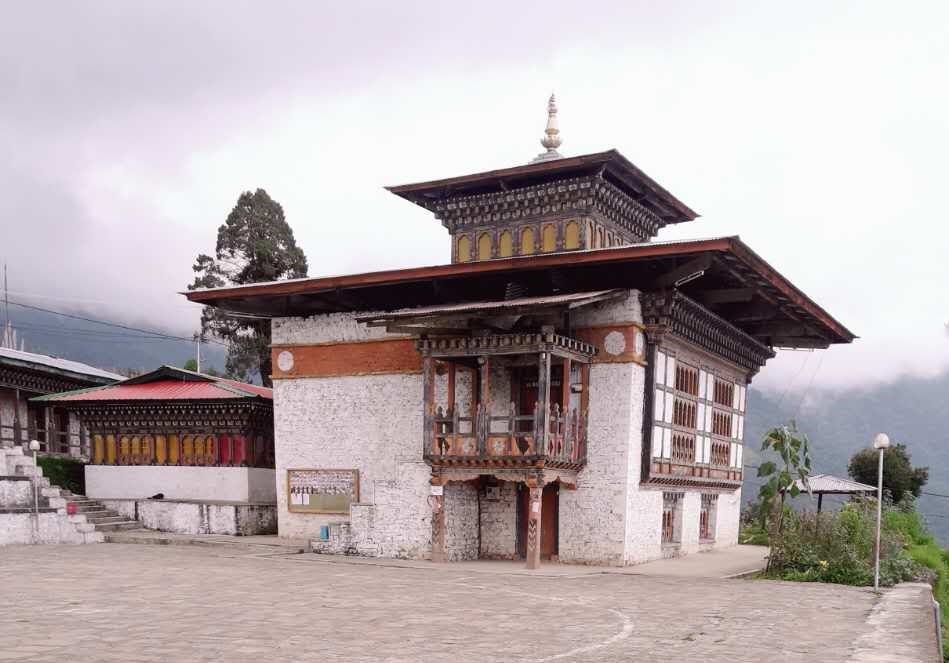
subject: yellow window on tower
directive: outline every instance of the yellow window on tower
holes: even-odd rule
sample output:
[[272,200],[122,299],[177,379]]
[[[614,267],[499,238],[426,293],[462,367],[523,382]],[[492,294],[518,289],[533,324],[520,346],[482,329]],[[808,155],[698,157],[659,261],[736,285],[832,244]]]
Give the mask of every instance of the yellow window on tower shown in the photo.
[[533,228],[527,227],[521,231],[521,238],[520,255],[526,255],[534,253],[536,249],[534,233]]
[[482,233],[478,238],[478,260],[487,260],[492,258],[492,239],[489,233]]
[[543,227],[542,236],[542,252],[552,252],[556,250],[556,227],[552,224],[548,224]]
[[499,257],[511,257],[513,254],[513,238],[511,233],[506,230],[500,233],[499,240],[498,251]]
[[457,262],[466,262],[470,260],[471,246],[470,240],[467,235],[462,235],[457,242]]
[[598,228],[597,233],[597,248],[605,248],[604,236],[604,232],[603,228]]
[[594,248],[595,242],[595,238],[594,225],[592,222],[588,222],[587,225],[586,248]]
[[578,222],[573,221],[569,221],[565,227],[564,248],[568,250],[580,248],[580,235]]

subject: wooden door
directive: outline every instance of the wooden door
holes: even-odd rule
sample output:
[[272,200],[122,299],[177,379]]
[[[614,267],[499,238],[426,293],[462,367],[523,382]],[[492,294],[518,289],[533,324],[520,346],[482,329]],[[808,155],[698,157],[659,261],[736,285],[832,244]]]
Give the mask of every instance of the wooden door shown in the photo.
[[[546,485],[542,493],[541,532],[541,559],[549,560],[559,554],[559,484],[554,483]],[[517,521],[518,528],[516,545],[517,553],[520,558],[526,558],[527,525],[529,510],[529,490],[522,484],[518,484]]]

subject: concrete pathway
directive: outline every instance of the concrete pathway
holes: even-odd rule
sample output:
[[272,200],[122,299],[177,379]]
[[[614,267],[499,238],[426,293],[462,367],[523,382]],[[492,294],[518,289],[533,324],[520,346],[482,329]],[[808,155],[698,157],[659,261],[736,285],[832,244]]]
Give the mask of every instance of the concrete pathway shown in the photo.
[[[706,578],[728,578],[751,574],[764,569],[768,548],[761,546],[738,545],[723,549],[625,567],[618,567],[544,563],[539,570],[528,570],[522,561],[483,560],[447,563],[446,567],[472,573],[490,573],[556,576],[576,576],[605,573]],[[108,534],[105,541],[112,543],[167,545],[196,545],[251,549],[261,552],[309,552],[308,542],[303,539],[292,539],[268,536],[187,535],[144,530]],[[319,555],[323,561],[342,564],[363,564],[407,568],[439,568],[428,561]]]
[[731,578],[754,574],[766,567],[768,550],[767,546],[737,545],[731,547],[677,558],[658,560],[630,567],[629,572],[646,575],[659,576],[695,577],[710,578]]
[[934,661],[935,649],[926,620],[929,597],[925,592],[894,593],[891,609],[880,608],[880,598],[868,589],[817,584],[600,573],[557,577],[519,573],[469,572],[464,564],[404,568],[371,563],[338,563],[316,554],[261,554],[255,549],[233,546],[111,544],[82,546],[12,546],[0,549],[0,582],[5,610],[0,610],[0,660],[46,663],[249,662],[457,663],[462,660],[483,663],[609,663],[632,660],[665,663],[699,660],[705,663],[780,661],[784,663],[845,663],[858,654],[908,654],[901,661],[923,660],[928,647]]

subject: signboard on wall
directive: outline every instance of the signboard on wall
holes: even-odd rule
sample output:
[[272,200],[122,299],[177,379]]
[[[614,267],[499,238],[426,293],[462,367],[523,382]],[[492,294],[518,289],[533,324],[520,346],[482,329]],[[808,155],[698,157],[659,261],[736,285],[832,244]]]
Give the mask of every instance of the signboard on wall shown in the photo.
[[349,514],[351,504],[359,501],[359,489],[358,470],[352,469],[287,469],[288,510],[292,512],[334,514]]

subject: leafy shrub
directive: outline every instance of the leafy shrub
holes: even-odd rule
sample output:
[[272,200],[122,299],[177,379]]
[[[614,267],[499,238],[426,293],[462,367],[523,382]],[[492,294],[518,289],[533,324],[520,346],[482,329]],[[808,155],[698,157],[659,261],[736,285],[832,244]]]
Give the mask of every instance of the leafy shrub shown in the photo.
[[766,529],[756,522],[742,526],[739,533],[739,543],[747,545],[761,545],[765,546],[769,545],[769,537]]
[[37,460],[38,464],[43,470],[43,476],[48,478],[53,486],[63,488],[80,495],[85,494],[85,488],[84,463],[76,459],[60,456],[39,456]]
[[[851,503],[835,513],[793,513],[786,517],[784,529],[777,541],[772,541],[772,555],[769,567],[769,575],[788,580],[825,582],[860,586],[871,585],[874,577],[875,512],[870,503]],[[904,550],[904,538],[897,527],[884,527],[881,536],[881,584],[890,585],[915,578],[916,565]]]

